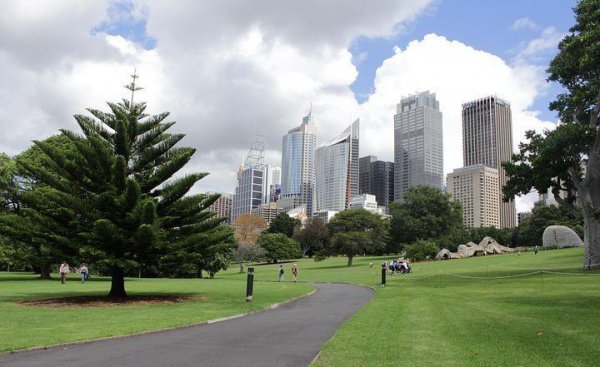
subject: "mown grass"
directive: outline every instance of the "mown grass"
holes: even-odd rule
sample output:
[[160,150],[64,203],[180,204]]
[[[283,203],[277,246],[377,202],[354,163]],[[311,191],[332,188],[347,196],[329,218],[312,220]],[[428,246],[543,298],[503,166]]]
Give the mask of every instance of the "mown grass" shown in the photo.
[[[582,274],[581,267],[582,249],[569,249],[543,252],[481,257],[471,259],[413,264],[414,274],[389,276],[386,288],[379,286],[372,301],[354,316],[323,348],[316,366],[393,366],[405,364],[412,366],[592,366],[600,364],[600,272]],[[376,285],[362,268],[369,269],[359,261],[356,271],[361,277],[347,275],[350,281]],[[315,273],[334,272],[336,280],[343,274],[343,270],[333,270],[331,263],[328,268]],[[542,273],[513,277],[541,270],[557,272],[564,274]],[[312,269],[307,265],[305,276],[311,278]],[[333,263],[344,259],[334,259]]]
[[129,279],[125,282],[129,295],[169,295],[173,294],[199,297],[195,301],[173,304],[141,305],[118,305],[106,307],[53,307],[25,306],[17,303],[22,300],[73,296],[106,295],[111,283],[105,279],[98,279],[82,285],[78,282],[77,277],[73,275],[65,285],[61,285],[59,280],[38,280],[32,275],[9,273],[0,273],[0,352],[38,346],[44,346],[116,335],[122,335],[151,330],[187,325],[203,321],[251,311],[310,292],[314,288],[307,284],[260,282],[255,283],[255,295],[253,303],[245,303],[245,280],[227,278],[205,279]]
[[563,250],[481,257],[463,260],[412,264],[413,274],[388,276],[387,287],[380,287],[380,264],[389,257],[356,257],[352,267],[346,267],[346,258],[340,257],[317,262],[308,259],[297,261],[300,271],[299,284],[291,284],[291,262],[284,263],[286,282],[276,282],[279,264],[255,264],[255,302],[249,305],[244,302],[246,274],[239,274],[235,265],[212,280],[170,280],[156,279],[128,280],[127,287],[130,294],[177,294],[207,296],[205,301],[178,304],[149,306],[120,306],[100,308],[60,308],[27,307],[16,304],[17,300],[84,294],[106,294],[109,282],[92,282],[83,287],[74,280],[62,287],[58,281],[39,281],[23,275],[2,275],[0,284],[0,351],[36,345],[45,345],[187,324],[259,308],[310,291],[310,281],[346,282],[373,286],[377,289],[372,300],[343,326],[323,348],[316,366],[509,366],[595,366],[600,359],[600,272],[586,273],[581,272],[582,249]]

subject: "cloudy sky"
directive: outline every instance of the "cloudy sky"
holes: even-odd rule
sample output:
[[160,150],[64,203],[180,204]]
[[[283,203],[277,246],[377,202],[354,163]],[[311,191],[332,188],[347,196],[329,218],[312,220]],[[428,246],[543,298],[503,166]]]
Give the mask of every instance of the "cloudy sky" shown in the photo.
[[[546,82],[545,68],[557,50],[557,44],[573,23],[572,0],[485,1],[473,0],[328,0],[118,1],[56,0],[50,1],[0,0],[0,151],[13,155],[29,147],[32,141],[56,134],[59,128],[77,129],[72,116],[88,107],[103,108],[106,101],[116,101],[127,95],[122,86],[129,82],[129,76],[136,68],[144,89],[137,97],[148,102],[151,114],[169,110],[177,123],[171,131],[188,134],[182,143],[199,149],[187,170],[211,172],[194,190],[199,191],[234,191],[236,170],[251,144],[254,130],[267,132],[267,164],[280,165],[281,135],[301,122],[311,103],[321,142],[332,137],[357,118],[361,119],[360,155],[375,155],[384,160],[393,160],[393,117],[396,105],[402,97],[425,89],[437,93],[444,119],[445,174],[462,165],[460,103],[495,93],[512,103],[514,148],[528,129],[553,128],[557,116],[546,107],[560,89]],[[524,210],[533,202],[531,197],[517,200],[518,210]]]

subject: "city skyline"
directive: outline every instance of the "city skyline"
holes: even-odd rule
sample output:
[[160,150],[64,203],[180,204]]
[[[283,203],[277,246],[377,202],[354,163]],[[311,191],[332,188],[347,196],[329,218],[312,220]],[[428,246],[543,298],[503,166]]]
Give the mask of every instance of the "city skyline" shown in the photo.
[[[72,114],[83,113],[87,107],[102,109],[105,101],[125,96],[121,87],[136,68],[143,88],[135,97],[148,102],[148,113],[170,111],[177,131],[187,135],[182,143],[198,149],[185,172],[210,172],[208,177],[193,188],[193,192],[233,191],[239,159],[247,149],[254,125],[267,131],[266,162],[277,165],[281,158],[279,139],[312,102],[321,141],[327,141],[357,116],[362,120],[361,155],[372,154],[386,161],[392,160],[393,141],[388,119],[400,98],[425,89],[437,92],[448,140],[460,145],[460,104],[492,93],[511,101],[513,112],[513,146],[523,139],[524,130],[552,128],[557,119],[546,107],[558,90],[545,82],[544,69],[556,51],[556,45],[572,23],[572,1],[512,1],[487,4],[420,0],[411,2],[383,1],[367,6],[358,2],[346,2],[342,13],[334,2],[304,6],[278,3],[261,10],[246,2],[189,4],[187,10],[144,1],[80,2],[78,6],[59,1],[50,3],[10,2],[3,8],[0,50],[6,56],[0,60],[2,108],[0,116],[5,131],[12,131],[0,139],[0,150],[13,155],[62,128],[77,130]],[[462,157],[446,147],[444,174],[462,165]],[[538,197],[520,199],[520,210],[526,209]],[[214,14],[201,24],[192,14]],[[471,19],[466,28],[461,19]]]

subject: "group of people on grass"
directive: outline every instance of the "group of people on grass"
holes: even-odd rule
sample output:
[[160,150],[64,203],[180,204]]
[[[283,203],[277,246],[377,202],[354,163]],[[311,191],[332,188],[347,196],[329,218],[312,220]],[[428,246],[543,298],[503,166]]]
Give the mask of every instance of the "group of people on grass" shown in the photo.
[[[399,258],[392,260],[388,265],[387,263],[387,268],[390,272],[392,275],[398,273],[410,273],[411,271],[410,265],[406,259]],[[385,262],[384,265],[386,264]]]
[[[81,277],[81,283],[84,284],[89,278],[89,272],[87,267],[85,263],[81,263],[79,267],[74,269],[75,273],[80,273]],[[67,274],[71,272],[70,266],[67,262],[63,262],[60,266],[59,271],[61,279],[61,284],[65,284],[67,276]]]
[[[293,275],[293,281],[294,283],[297,282],[298,272],[298,267],[296,263],[294,263],[291,267],[292,277]],[[280,282],[284,281],[284,277],[285,271],[283,265],[280,265],[278,270],[279,282]]]

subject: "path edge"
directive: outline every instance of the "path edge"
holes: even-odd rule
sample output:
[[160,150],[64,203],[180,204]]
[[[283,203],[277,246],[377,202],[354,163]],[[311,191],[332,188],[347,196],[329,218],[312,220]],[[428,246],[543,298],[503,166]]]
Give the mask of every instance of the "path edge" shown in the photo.
[[153,334],[175,330],[189,328],[217,323],[255,314],[270,310],[272,310],[302,298],[308,297],[316,293],[319,289],[313,289],[313,290],[305,294],[280,302],[268,305],[262,308],[255,310],[229,316],[199,322],[190,324],[164,328],[137,332],[128,334],[110,336],[84,340],[63,343],[53,344],[45,346],[38,346],[2,352],[0,352],[0,356],[43,350],[87,344],[95,342],[127,338],[144,335]]

